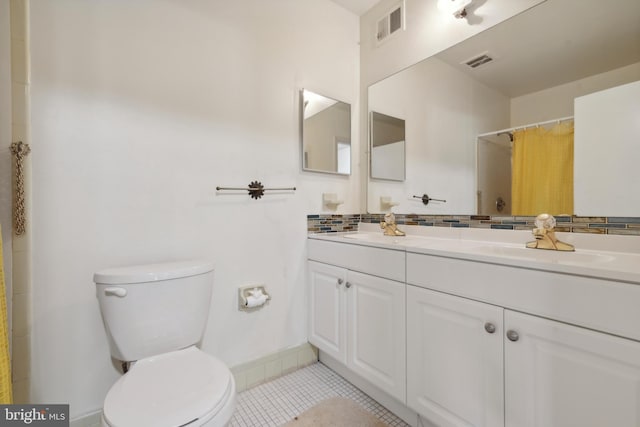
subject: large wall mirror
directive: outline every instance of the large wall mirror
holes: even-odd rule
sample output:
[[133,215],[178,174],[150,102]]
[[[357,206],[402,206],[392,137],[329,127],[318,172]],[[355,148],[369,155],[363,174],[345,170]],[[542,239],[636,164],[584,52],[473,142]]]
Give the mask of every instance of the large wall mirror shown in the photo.
[[302,170],[346,175],[351,173],[351,105],[304,89],[300,92],[302,163]]
[[[566,125],[574,115],[574,100],[579,97],[640,80],[640,2],[636,0],[548,0],[444,51],[370,86],[368,92],[368,110],[404,118],[406,134],[406,179],[396,182],[370,179],[368,185],[368,213],[388,212],[389,206],[381,205],[381,199],[390,198],[398,204],[392,210],[397,213],[511,215],[511,135],[519,128],[542,126],[553,127],[559,122]],[[606,150],[606,140],[597,149],[603,153],[603,168],[575,172],[574,181],[583,182],[579,173],[610,175],[625,153]],[[583,201],[574,214],[598,216],[602,210],[598,196]],[[637,177],[634,168],[624,168],[617,183],[623,187]],[[447,201],[424,204],[413,195],[423,195]],[[492,183],[497,194],[487,195],[483,180]],[[486,176],[478,176],[477,167],[481,162],[483,170],[492,171]],[[505,204],[498,210],[500,199]],[[488,198],[481,199],[483,191]]]

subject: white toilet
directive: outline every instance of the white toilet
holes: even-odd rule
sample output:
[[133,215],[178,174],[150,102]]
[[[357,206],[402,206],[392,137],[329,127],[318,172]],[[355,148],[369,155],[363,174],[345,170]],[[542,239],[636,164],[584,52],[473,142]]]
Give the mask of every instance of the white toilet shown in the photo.
[[136,266],[104,270],[94,274],[94,281],[112,356],[119,361],[132,362],[128,371],[109,389],[103,408],[102,425],[110,427],[177,427],[224,426],[229,422],[235,408],[236,391],[233,376],[230,371],[222,362],[198,349],[196,345],[201,340],[207,320],[213,281],[213,265],[206,262],[190,261]]

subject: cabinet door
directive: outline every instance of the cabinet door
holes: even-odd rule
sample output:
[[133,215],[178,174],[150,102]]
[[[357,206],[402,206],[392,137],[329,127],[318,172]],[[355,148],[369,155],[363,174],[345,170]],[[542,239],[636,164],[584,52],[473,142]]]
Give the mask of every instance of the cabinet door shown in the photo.
[[401,402],[406,403],[406,368],[405,305],[405,284],[381,278],[349,271],[347,281],[349,287],[347,291],[348,310],[348,367]]
[[503,308],[413,286],[407,286],[407,400],[410,407],[438,426],[462,426],[489,427],[504,426],[503,367]]
[[346,348],[346,304],[344,292],[346,281],[347,270],[341,268],[312,261],[308,261],[308,269],[310,289],[309,328],[309,342],[339,361],[345,364],[347,363]]
[[508,334],[505,343],[505,414],[507,427],[562,427],[569,426],[592,427],[612,426],[621,427],[640,427],[640,343],[625,339],[533,316],[505,310],[505,328]]

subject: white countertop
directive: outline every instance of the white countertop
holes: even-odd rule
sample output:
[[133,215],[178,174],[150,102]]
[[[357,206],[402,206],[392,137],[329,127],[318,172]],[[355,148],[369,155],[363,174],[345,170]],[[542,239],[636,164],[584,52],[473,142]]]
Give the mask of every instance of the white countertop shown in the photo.
[[378,225],[361,223],[358,232],[311,234],[309,238],[343,243],[364,245],[404,251],[411,253],[448,257],[474,261],[598,278],[640,284],[640,238],[636,236],[596,235],[576,233],[556,233],[559,240],[573,244],[576,248],[575,252],[567,252],[525,248],[526,242],[534,240],[530,231],[523,231],[428,227],[416,226],[399,226],[408,235],[399,237],[384,236]]

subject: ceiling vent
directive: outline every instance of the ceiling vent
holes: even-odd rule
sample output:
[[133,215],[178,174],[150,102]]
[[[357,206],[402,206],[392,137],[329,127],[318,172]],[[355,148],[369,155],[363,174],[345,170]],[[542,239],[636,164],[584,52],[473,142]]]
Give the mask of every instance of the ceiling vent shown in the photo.
[[493,59],[490,55],[489,57],[488,51],[478,55],[472,58],[462,62],[462,64],[464,64],[473,69],[477,68],[494,60]]
[[391,36],[404,29],[404,1],[401,1],[395,6],[385,15],[377,21],[376,28],[376,44],[378,45],[387,40]]

